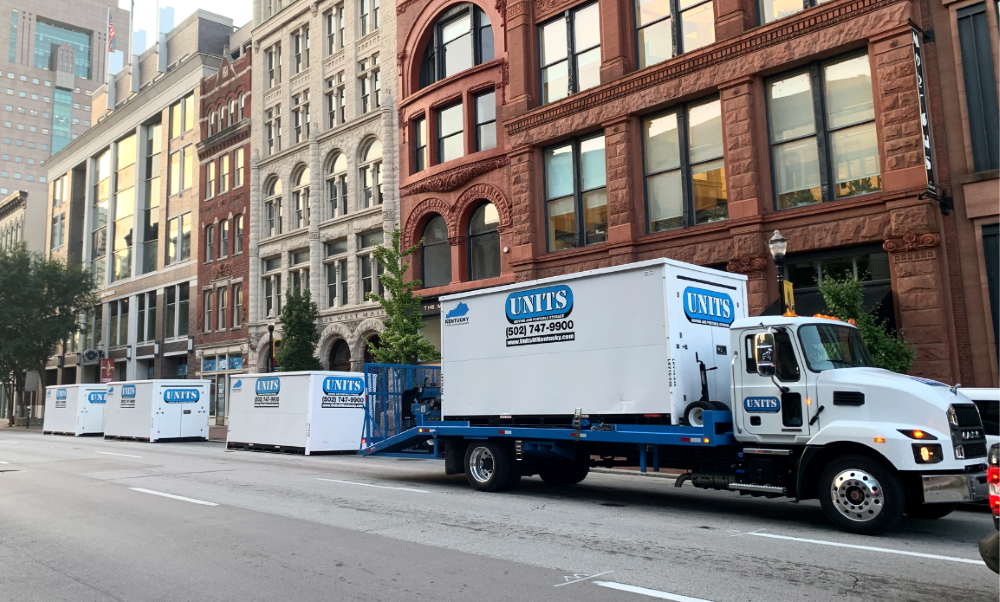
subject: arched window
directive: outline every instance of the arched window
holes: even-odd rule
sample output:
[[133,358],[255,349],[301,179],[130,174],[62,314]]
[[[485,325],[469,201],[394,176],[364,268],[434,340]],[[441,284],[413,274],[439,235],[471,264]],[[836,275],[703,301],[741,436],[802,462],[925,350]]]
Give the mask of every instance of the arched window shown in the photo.
[[381,172],[382,162],[382,145],[380,141],[374,139],[365,151],[360,169],[360,177],[364,187],[364,203],[363,208],[367,208],[382,204],[383,200],[382,189],[382,176]]
[[421,251],[422,287],[427,288],[445,285],[451,283],[451,250],[448,240],[448,232],[446,222],[442,216],[437,215],[428,222],[424,229]]
[[347,159],[343,153],[339,153],[328,162],[327,176],[328,208],[327,218],[342,217],[348,213],[347,194]]
[[282,229],[281,220],[282,222],[282,204],[281,200],[282,190],[281,180],[276,177],[269,181],[265,189],[265,212],[266,216],[264,237],[273,236],[281,233]]
[[228,126],[232,126],[238,119],[236,116],[236,100],[232,98],[229,102],[229,113]]
[[302,167],[293,180],[292,200],[294,213],[294,228],[296,229],[308,226],[310,217],[309,202],[309,188],[311,175],[309,167]]
[[[368,345],[365,345],[364,362],[367,363],[374,363],[375,359]],[[380,346],[380,338],[378,334],[375,334],[367,338],[368,342],[372,343],[376,348]]]
[[218,129],[220,132],[226,128],[227,110],[226,106],[223,106],[220,110],[219,123],[219,127]]
[[245,105],[245,94],[239,94],[239,115],[240,119],[246,118]]
[[216,125],[216,113],[214,110],[210,112],[208,126],[207,137],[211,137],[215,131]]
[[206,227],[206,234],[205,238],[206,242],[205,247],[205,261],[210,262],[214,260],[215,237],[215,228],[213,224]]
[[433,25],[433,31],[424,52],[419,79],[419,87],[422,88],[472,67],[494,59],[494,39],[491,25],[483,10],[469,2],[457,6],[443,13]]
[[499,219],[497,210],[492,203],[487,202],[480,205],[472,214],[468,228],[469,280],[477,280],[498,277],[500,273],[500,236],[498,231]]
[[333,345],[330,352],[329,361],[329,369],[332,371],[350,371],[351,367],[351,360],[350,349],[347,343],[342,339],[338,339]]

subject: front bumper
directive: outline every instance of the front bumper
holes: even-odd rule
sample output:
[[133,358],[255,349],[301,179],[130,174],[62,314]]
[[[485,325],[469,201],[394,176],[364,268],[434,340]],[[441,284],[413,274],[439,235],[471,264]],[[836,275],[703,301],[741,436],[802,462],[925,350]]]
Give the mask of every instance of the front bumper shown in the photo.
[[970,502],[988,499],[988,486],[985,472],[980,473],[945,475],[930,475],[921,477],[924,499],[924,503],[947,503]]

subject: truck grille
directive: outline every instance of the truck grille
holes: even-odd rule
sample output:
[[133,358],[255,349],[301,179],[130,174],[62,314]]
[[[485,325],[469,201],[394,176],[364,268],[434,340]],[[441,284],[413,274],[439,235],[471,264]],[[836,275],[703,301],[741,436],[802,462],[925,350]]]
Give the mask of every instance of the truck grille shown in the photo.
[[986,443],[965,443],[963,447],[965,451],[965,460],[983,457],[987,455]]
[[856,406],[865,405],[865,395],[863,392],[843,391],[835,391],[833,394],[833,401],[834,405]]
[[978,410],[974,404],[952,404],[958,419],[958,427],[982,427],[981,419]]

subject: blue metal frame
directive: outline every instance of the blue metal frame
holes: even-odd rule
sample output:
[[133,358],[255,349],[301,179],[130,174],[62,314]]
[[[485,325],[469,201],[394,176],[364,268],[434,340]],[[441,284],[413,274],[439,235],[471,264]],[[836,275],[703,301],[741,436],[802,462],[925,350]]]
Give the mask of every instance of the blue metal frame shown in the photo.
[[365,418],[363,435],[365,443],[381,442],[403,433],[408,427],[403,424],[402,398],[403,393],[418,386],[425,386],[437,389],[441,387],[441,368],[437,366],[404,365],[392,364],[365,364],[364,370],[367,400],[365,407]]

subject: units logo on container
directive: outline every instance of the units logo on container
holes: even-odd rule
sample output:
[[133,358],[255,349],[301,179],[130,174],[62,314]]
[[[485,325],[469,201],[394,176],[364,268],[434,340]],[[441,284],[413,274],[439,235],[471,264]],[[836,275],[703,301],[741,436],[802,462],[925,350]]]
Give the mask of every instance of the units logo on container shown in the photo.
[[89,403],[96,404],[101,404],[106,403],[106,392],[90,392],[87,398]]
[[683,292],[682,297],[685,314],[691,323],[727,327],[734,322],[734,306],[732,298],[728,294],[715,292],[695,287],[686,287]]
[[63,388],[56,389],[56,397],[55,408],[65,408],[67,401],[67,389]]
[[242,379],[238,379],[233,382],[232,386],[232,390],[237,392],[242,391]]
[[327,376],[322,383],[323,394],[321,402],[323,408],[363,408],[365,399],[365,384],[363,378],[340,376]]
[[744,399],[744,410],[750,413],[777,413],[780,409],[780,400],[774,397],[748,397]]
[[163,391],[164,401],[168,403],[194,403],[200,401],[200,390],[193,388],[170,388]]
[[511,324],[518,324],[546,320],[563,319],[571,314],[573,307],[573,294],[571,289],[565,285],[553,286],[512,293],[507,297],[505,305],[506,317]]
[[279,407],[280,377],[264,377],[256,380],[255,387],[254,408]]
[[444,325],[447,326],[463,325],[469,323],[470,319],[468,315],[470,310],[469,306],[463,302],[459,302],[457,306],[445,313],[444,320]]
[[[121,385],[121,399],[120,408],[135,408],[136,400],[136,385]],[[113,393],[113,387],[108,389],[109,394]]]

